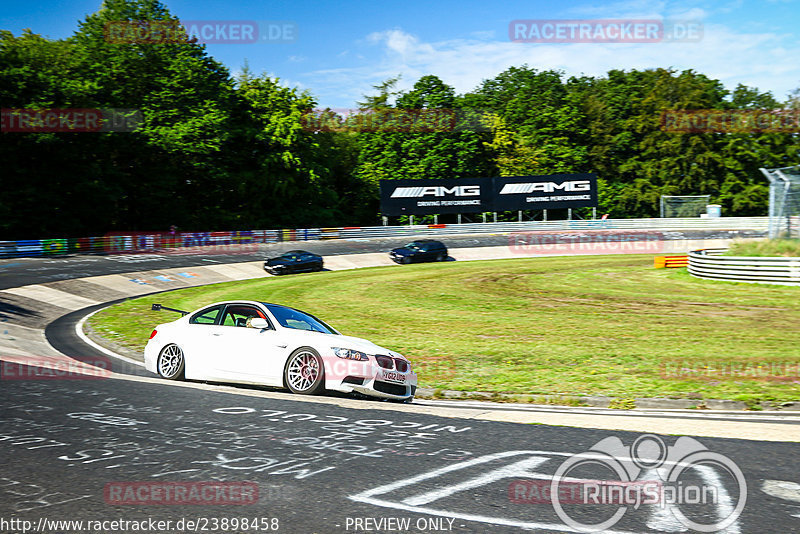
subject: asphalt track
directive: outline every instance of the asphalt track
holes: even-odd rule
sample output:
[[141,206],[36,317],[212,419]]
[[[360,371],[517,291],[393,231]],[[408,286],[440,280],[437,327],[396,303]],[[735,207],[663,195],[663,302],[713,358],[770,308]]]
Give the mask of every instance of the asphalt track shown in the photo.
[[[0,260],[0,290],[13,287],[110,274],[154,270],[167,267],[193,267],[198,265],[235,263],[260,260],[294,249],[301,249],[326,256],[336,256],[367,253],[387,252],[394,248],[399,247],[412,240],[413,236],[395,238],[375,238],[360,240],[338,240],[259,244],[254,251],[251,247],[222,247],[200,256],[196,253],[181,254],[180,250],[167,254],[118,254],[91,256],[77,256],[62,258],[27,258]],[[763,237],[764,231],[744,230],[685,230],[679,231],[660,232],[663,241],[688,240],[692,241]],[[475,234],[471,235],[448,235],[439,238],[450,248],[500,247],[509,245],[509,234]],[[566,236],[573,238],[583,233],[578,231],[546,232],[554,236]]]
[[[574,521],[597,522],[621,511],[621,518],[607,532],[689,532],[680,516],[713,525],[744,501],[742,513],[724,532],[800,532],[800,478],[796,470],[797,443],[702,437],[697,440],[707,451],[672,434],[642,439],[640,432],[498,422],[480,417],[491,409],[483,403],[415,403],[409,406],[339,397],[308,399],[259,388],[244,388],[196,383],[173,384],[150,377],[135,365],[115,362],[112,376],[99,379],[48,380],[42,375],[16,380],[5,375],[0,392],[0,448],[5,458],[0,476],[0,532],[228,532],[309,532],[575,532]],[[633,459],[645,466],[629,480],[657,480],[672,463],[654,467],[652,448],[662,442],[678,460],[689,451],[709,459],[728,458],[735,469],[711,462],[710,468],[688,460],[682,488],[713,488],[709,501],[692,505],[689,491],[681,504],[647,504],[623,506],[613,499],[595,504],[564,504],[571,526],[557,515],[545,492],[560,466],[608,438],[620,440],[613,456],[631,461],[629,446],[637,441],[647,444]],[[205,258],[177,257],[124,260],[106,257],[0,261],[3,288],[83,277],[169,267],[190,267],[205,259],[226,263],[232,259],[218,255]],[[89,311],[80,309],[55,321],[13,314],[6,303],[5,317],[47,327],[47,338],[66,355],[89,357],[92,350],[74,343],[74,322]],[[218,490],[197,504],[165,502],[165,482],[196,489],[204,482],[257,489],[258,497],[235,506],[233,495]],[[587,480],[613,479],[611,462],[588,465],[568,474]],[[345,246],[364,253],[392,247],[395,243],[349,242]],[[460,245],[487,246],[486,239],[507,242],[506,236],[460,237]],[[298,244],[282,244],[254,255],[253,262],[274,251],[296,248]],[[163,525],[109,523],[115,520],[172,522]],[[82,525],[52,524],[52,520],[85,521]],[[313,244],[342,250],[343,242]],[[563,408],[541,408],[559,418]],[[742,481],[736,478],[739,469],[747,486],[741,499]],[[320,253],[325,251],[302,242],[301,247]],[[247,528],[232,520],[248,518]],[[232,261],[249,261],[237,253]],[[516,407],[521,412],[537,407]]]

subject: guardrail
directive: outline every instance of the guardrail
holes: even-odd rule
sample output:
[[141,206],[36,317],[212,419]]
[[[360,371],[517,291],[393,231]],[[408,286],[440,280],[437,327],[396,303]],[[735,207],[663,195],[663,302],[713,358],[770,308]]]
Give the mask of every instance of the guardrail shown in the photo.
[[695,277],[710,279],[754,283],[759,283],[785,285],[800,285],[800,258],[782,257],[764,257],[724,256],[720,255],[727,249],[707,249],[689,252],[688,272]]
[[161,252],[188,253],[199,247],[213,247],[218,254],[235,248],[240,252],[243,246],[277,242],[337,239],[361,239],[383,237],[401,237],[423,235],[438,235],[504,233],[520,231],[563,231],[624,229],[674,231],[697,229],[702,230],[753,230],[767,232],[769,217],[724,217],[720,218],[669,218],[541,221],[390,226],[229,231],[160,233],[154,232],[117,232],[98,237],[9,241],[0,241],[0,258],[55,256],[70,254],[105,254]]
[[482,233],[504,233],[516,231],[600,230],[609,229],[646,229],[671,230],[706,229],[752,230],[768,231],[769,217],[721,217],[719,218],[658,218],[638,219],[570,220],[513,222],[422,225],[363,227],[341,228],[340,237],[346,239],[426,234],[436,235]]

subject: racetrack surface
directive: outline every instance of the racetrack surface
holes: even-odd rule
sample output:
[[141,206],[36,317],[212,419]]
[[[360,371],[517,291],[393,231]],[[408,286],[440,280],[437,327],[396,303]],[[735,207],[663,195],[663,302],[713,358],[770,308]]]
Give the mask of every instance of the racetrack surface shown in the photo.
[[[0,487],[0,517],[29,520],[35,525],[41,520],[160,520],[240,518],[278,518],[281,532],[299,533],[378,532],[519,532],[526,529],[542,532],[570,532],[549,504],[531,500],[530,480],[550,482],[557,468],[572,455],[585,452],[605,438],[616,437],[629,446],[639,435],[632,433],[458,419],[381,409],[380,402],[354,408],[271,398],[243,397],[237,394],[129,380],[104,380],[60,382],[8,381],[0,393],[5,425],[0,447],[5,459]],[[792,532],[797,524],[797,504],[788,499],[794,494],[770,495],[761,490],[796,479],[796,444],[704,438],[701,445],[732,460],[746,476],[747,502],[741,516],[729,532]],[[256,504],[237,506],[219,505],[223,497],[214,497],[204,505],[169,505],[153,501],[135,505],[136,494],[127,495],[132,502],[114,500],[108,488],[136,484],[216,482],[257,485],[259,497]],[[631,505],[613,531],[634,532],[675,532],[678,523],[657,505],[643,505],[637,510]],[[724,515],[739,492],[735,481],[721,476],[716,482],[726,496],[716,504],[683,507],[709,523]],[[408,529],[354,528],[356,518],[394,518],[411,523]],[[592,515],[595,521],[617,507],[609,505]],[[676,437],[663,435],[665,445],[676,447]],[[594,476],[609,477],[601,468]],[[57,532],[77,532],[81,530],[62,528]]]
[[[240,247],[232,246],[216,248],[207,246],[205,254],[194,252],[183,254],[179,248],[174,252],[158,254],[115,254],[92,256],[75,256],[59,258],[24,258],[0,260],[0,290],[20,286],[139,271],[152,271],[167,268],[192,267],[203,265],[225,264],[257,261],[276,256],[288,250],[301,249],[328,257],[370,253],[387,253],[392,249],[402,246],[415,238],[428,237],[442,240],[450,249],[464,249],[484,247],[509,247],[511,234],[475,234],[471,235],[424,235],[389,238],[375,238],[359,240],[336,240],[292,242],[256,245],[256,251],[249,245]],[[659,233],[660,239],[667,241],[683,241],[696,242],[699,248],[704,240],[711,243],[738,238],[764,237],[764,232],[752,230],[685,230]],[[590,235],[590,232],[563,231],[541,233],[542,238],[552,237],[551,242],[560,236]]]
[[[214,521],[223,518],[278,518],[280,532],[468,532],[571,531],[548,502],[531,502],[531,480],[550,482],[562,462],[597,445],[603,439],[616,437],[629,447],[641,433],[491,421],[502,410],[479,404],[416,403],[408,406],[330,396],[317,400],[267,390],[191,383],[175,384],[144,375],[135,365],[115,362],[113,376],[103,379],[3,379],[0,400],[4,425],[0,445],[5,459],[0,482],[0,519],[40,520],[128,520],[159,519],[173,522],[168,532],[200,531],[174,526],[181,519]],[[197,265],[200,258],[139,258],[127,263],[108,258],[35,260],[48,269],[4,280],[5,288],[44,284],[58,274],[105,276],[100,283],[72,280],[0,294],[0,347],[7,352],[57,353],[35,333],[49,325],[47,338],[67,354],[92,355],[70,335],[78,318],[116,298],[125,298],[118,288],[131,286],[140,295],[196,281],[158,281],[165,268],[179,270]],[[704,437],[698,440],[711,451],[728,457],[743,473],[747,483],[746,506],[728,532],[791,532],[796,528],[800,500],[794,443]],[[238,507],[205,501],[203,505],[121,504],[106,492],[132,482],[249,482],[258,487],[258,503]],[[630,506],[612,530],[626,532],[672,532],[685,530],[667,505]],[[740,486],[720,471],[699,471],[706,484],[714,484],[722,496],[715,502],[679,508],[699,520],[713,522],[730,511]],[[529,413],[561,425],[570,420],[562,407],[505,409],[503,413]],[[217,275],[251,276],[258,266],[238,267],[220,264]],[[790,415],[772,414],[784,420],[746,421],[765,430],[772,424],[795,428]],[[584,519],[598,520],[618,508],[611,503],[595,509]],[[224,529],[219,524],[206,532],[256,532],[255,528]],[[663,434],[657,438],[676,450],[680,448],[676,437]],[[81,532],[61,525],[43,532]],[[665,415],[655,413],[635,416],[640,421]],[[619,421],[633,419],[618,414],[602,415]],[[600,479],[609,477],[607,468],[591,475]],[[306,247],[302,244],[283,244],[284,250]],[[135,276],[117,276],[142,267]],[[658,472],[645,471],[643,477],[658,477]],[[712,425],[705,418],[695,425]]]

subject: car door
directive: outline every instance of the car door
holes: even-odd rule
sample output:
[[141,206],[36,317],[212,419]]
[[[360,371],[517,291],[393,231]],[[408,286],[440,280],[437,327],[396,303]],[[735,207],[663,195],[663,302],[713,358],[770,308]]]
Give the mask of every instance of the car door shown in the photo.
[[317,265],[315,256],[309,253],[301,254],[302,269],[305,271],[314,271]]
[[431,258],[432,252],[431,254],[432,243],[424,243],[420,245],[420,261],[429,261]]
[[186,377],[192,379],[213,379],[212,372],[213,352],[210,348],[214,332],[220,316],[225,308],[224,304],[206,308],[195,313],[189,318],[189,323],[177,341],[185,353]]
[[211,327],[211,351],[214,355],[213,362],[214,375],[221,380],[237,382],[281,386],[282,382],[282,357],[286,346],[281,344],[279,334],[271,323],[268,329],[249,328],[246,321],[254,316],[269,320],[264,312],[256,306],[249,304],[229,304],[226,308],[219,324]]
[[293,273],[299,272],[303,267],[302,263],[302,259],[300,255],[295,253],[291,255],[291,256],[288,260],[287,270]]

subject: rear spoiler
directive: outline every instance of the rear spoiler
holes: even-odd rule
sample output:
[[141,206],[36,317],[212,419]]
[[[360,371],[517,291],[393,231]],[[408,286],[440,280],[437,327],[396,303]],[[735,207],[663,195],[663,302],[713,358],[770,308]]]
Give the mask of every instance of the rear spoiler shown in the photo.
[[152,304],[152,311],[158,311],[163,310],[175,312],[179,313],[183,316],[187,315],[190,312],[186,311],[180,310],[163,306],[160,304]]

